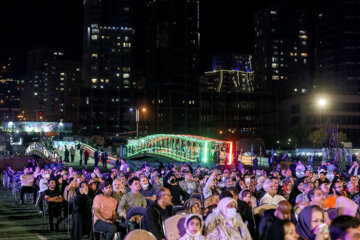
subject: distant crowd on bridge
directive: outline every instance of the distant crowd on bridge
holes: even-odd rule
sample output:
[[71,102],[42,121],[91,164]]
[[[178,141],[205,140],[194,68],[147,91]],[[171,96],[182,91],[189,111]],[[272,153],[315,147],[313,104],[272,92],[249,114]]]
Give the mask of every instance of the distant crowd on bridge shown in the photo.
[[196,240],[207,239],[211,240],[260,239],[312,240],[339,239],[358,239],[360,233],[359,206],[360,202],[359,181],[360,170],[358,161],[352,162],[348,169],[342,171],[335,165],[330,162],[323,163],[319,168],[304,166],[301,161],[293,161],[289,167],[281,168],[285,165],[271,164],[270,168],[260,169],[257,165],[245,166],[236,162],[229,166],[217,166],[213,169],[204,168],[199,164],[188,163],[168,164],[152,167],[145,161],[139,169],[131,169],[125,160],[121,159],[118,165],[102,172],[97,166],[90,172],[85,167],[76,172],[72,167],[58,170],[56,166],[46,169],[36,165],[36,161],[30,161],[23,171],[13,171],[10,166],[3,174],[3,186],[15,193],[20,192],[19,204],[35,204],[38,208],[40,216],[44,218],[49,231],[59,231],[61,225],[66,223],[71,231],[71,239],[80,239],[86,236],[92,239],[102,236],[108,239],[167,239]]

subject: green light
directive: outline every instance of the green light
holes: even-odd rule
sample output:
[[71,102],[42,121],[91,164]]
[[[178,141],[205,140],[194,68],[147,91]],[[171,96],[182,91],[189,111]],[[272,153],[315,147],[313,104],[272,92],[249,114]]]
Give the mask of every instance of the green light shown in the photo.
[[204,154],[204,158],[203,162],[207,162],[208,160],[208,156],[209,146],[209,142],[205,142]]

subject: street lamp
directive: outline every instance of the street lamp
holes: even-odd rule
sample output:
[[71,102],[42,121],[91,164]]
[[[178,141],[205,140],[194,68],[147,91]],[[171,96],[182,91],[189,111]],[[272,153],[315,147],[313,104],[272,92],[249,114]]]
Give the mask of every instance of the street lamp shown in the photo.
[[321,124],[322,110],[326,107],[327,103],[327,100],[324,98],[320,98],[317,103],[320,110],[320,129],[321,127],[321,126],[322,122]]
[[[138,140],[139,134],[139,128],[140,114],[140,109],[142,113],[143,112],[144,113],[148,110],[144,107],[135,107],[136,113],[136,137]],[[130,108],[130,111],[133,111],[133,108]]]

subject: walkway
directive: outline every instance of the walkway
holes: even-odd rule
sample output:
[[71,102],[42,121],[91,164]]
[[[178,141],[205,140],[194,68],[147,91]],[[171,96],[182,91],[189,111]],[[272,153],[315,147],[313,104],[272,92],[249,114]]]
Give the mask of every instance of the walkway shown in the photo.
[[52,239],[56,240],[69,239],[67,235],[67,231],[63,231],[63,225],[60,226],[61,232],[50,232],[45,230],[41,230],[41,216],[38,212],[37,208],[28,201],[23,205],[19,205],[18,199],[15,201],[13,196],[11,192],[7,191],[0,187],[0,239],[3,240],[8,239],[15,240],[31,240],[35,239],[39,240]]

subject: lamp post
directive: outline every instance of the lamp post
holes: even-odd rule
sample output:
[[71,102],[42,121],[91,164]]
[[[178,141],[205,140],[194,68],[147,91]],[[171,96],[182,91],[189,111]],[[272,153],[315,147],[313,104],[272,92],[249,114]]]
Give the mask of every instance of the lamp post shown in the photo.
[[[144,113],[146,112],[146,108],[145,107],[141,108],[143,107],[135,107],[136,114],[135,118],[136,122],[136,137],[138,140],[139,136],[139,128],[140,114],[140,110]],[[130,111],[133,111],[133,108],[130,108]]]
[[322,98],[321,97],[318,101],[318,106],[320,110],[320,129],[322,124],[321,119],[322,115],[322,111],[325,107],[327,104],[327,103],[326,99]]

